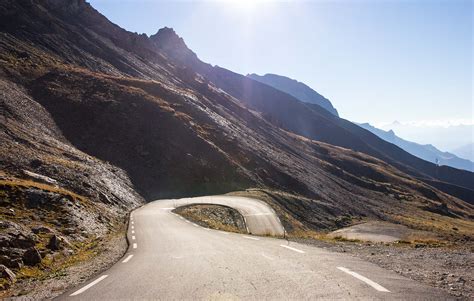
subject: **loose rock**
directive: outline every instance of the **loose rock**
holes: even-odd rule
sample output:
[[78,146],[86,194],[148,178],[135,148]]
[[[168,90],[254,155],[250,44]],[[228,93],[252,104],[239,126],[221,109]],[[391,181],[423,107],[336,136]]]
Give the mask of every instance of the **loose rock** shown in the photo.
[[8,268],[4,265],[0,265],[0,274],[2,279],[6,279],[11,282],[15,282],[16,281],[16,277],[14,273]]
[[61,241],[58,236],[54,235],[50,238],[48,245],[46,246],[51,250],[56,251],[54,250],[59,250],[61,247]]
[[42,258],[41,257],[41,256],[37,249],[33,247],[33,248],[28,249],[24,254],[23,257],[23,261],[26,265],[33,266],[40,263]]

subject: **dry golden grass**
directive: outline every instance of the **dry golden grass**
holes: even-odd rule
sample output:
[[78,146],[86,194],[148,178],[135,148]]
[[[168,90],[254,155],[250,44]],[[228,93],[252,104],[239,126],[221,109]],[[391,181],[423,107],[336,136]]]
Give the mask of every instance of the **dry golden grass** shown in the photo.
[[[433,213],[419,208],[422,200],[414,199],[408,204],[405,212],[400,212],[395,210],[387,215],[393,222],[402,224],[413,230],[407,237],[404,237],[402,243],[415,246],[420,244],[432,246],[440,246],[455,245],[457,241],[474,240],[474,222],[466,219],[456,218]],[[276,212],[283,224],[290,225],[292,229],[288,233],[288,238],[305,239],[315,239],[329,242],[346,241],[359,242],[359,240],[350,240],[342,238],[328,236],[328,231],[311,229],[307,227],[300,221],[296,219],[286,210],[279,205],[270,195],[286,198],[289,203],[294,198],[305,199],[304,197],[280,191],[271,191],[264,189],[248,189],[244,191],[231,192],[229,195],[248,197],[259,199],[270,205]],[[357,219],[357,223],[369,221],[365,218]]]
[[0,180],[0,186],[4,185],[9,186],[13,188],[28,188],[32,187],[46,191],[70,196],[74,199],[78,200],[85,204],[89,204],[90,200],[83,196],[77,194],[66,189],[60,187],[42,183],[37,182],[30,180],[10,177],[10,178],[4,180]]

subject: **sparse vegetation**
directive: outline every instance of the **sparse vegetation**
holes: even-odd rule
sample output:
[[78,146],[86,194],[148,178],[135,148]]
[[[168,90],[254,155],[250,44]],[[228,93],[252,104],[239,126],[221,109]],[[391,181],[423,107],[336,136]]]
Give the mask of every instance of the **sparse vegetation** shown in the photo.
[[194,204],[176,208],[174,211],[187,219],[200,225],[208,228],[230,232],[241,233],[247,233],[244,219],[240,213],[236,210],[227,206],[207,204]]

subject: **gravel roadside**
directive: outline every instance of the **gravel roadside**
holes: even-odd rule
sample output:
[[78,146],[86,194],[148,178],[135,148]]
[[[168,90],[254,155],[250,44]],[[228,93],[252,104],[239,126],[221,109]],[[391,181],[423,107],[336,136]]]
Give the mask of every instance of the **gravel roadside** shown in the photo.
[[128,244],[123,231],[110,236],[100,241],[94,251],[97,255],[88,260],[64,269],[61,273],[52,277],[42,280],[36,280],[24,281],[13,286],[11,290],[15,292],[11,299],[18,297],[27,300],[38,300],[51,299],[60,295],[72,287],[84,282],[112,266],[121,258],[128,248]]
[[389,244],[377,243],[366,243],[339,241],[324,241],[312,239],[292,239],[296,242],[308,244],[336,252],[347,253],[354,256],[376,264],[386,269],[394,271],[406,277],[434,287],[441,288],[460,300],[474,300],[474,243],[469,243],[463,246],[453,247],[430,247],[422,245]]

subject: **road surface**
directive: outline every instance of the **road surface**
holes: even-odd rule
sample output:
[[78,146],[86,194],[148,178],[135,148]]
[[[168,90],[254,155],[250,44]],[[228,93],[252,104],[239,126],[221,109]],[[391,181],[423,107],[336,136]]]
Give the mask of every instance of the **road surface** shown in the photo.
[[262,201],[254,199],[243,197],[219,196],[208,196],[202,197],[175,199],[177,200],[159,201],[162,202],[168,202],[170,206],[176,208],[180,206],[199,203],[202,204],[215,204],[228,206],[233,208],[240,212],[243,215],[249,234],[279,236],[284,236],[284,229],[279,219],[273,209],[268,205]]
[[183,299],[230,300],[294,299],[407,300],[445,300],[451,298],[442,291],[425,286],[372,264],[344,254],[331,252],[320,248],[291,242],[281,239],[224,232],[200,227],[171,212],[174,207],[193,202],[204,203],[232,204],[238,210],[263,221],[254,223],[253,230],[270,229],[279,232],[281,225],[273,227],[272,211],[261,202],[248,199],[241,205],[238,198],[209,197],[205,198],[154,201],[132,212],[128,236],[131,245],[123,258],[108,270],[62,295],[58,299],[81,300],[154,299],[169,300]]

